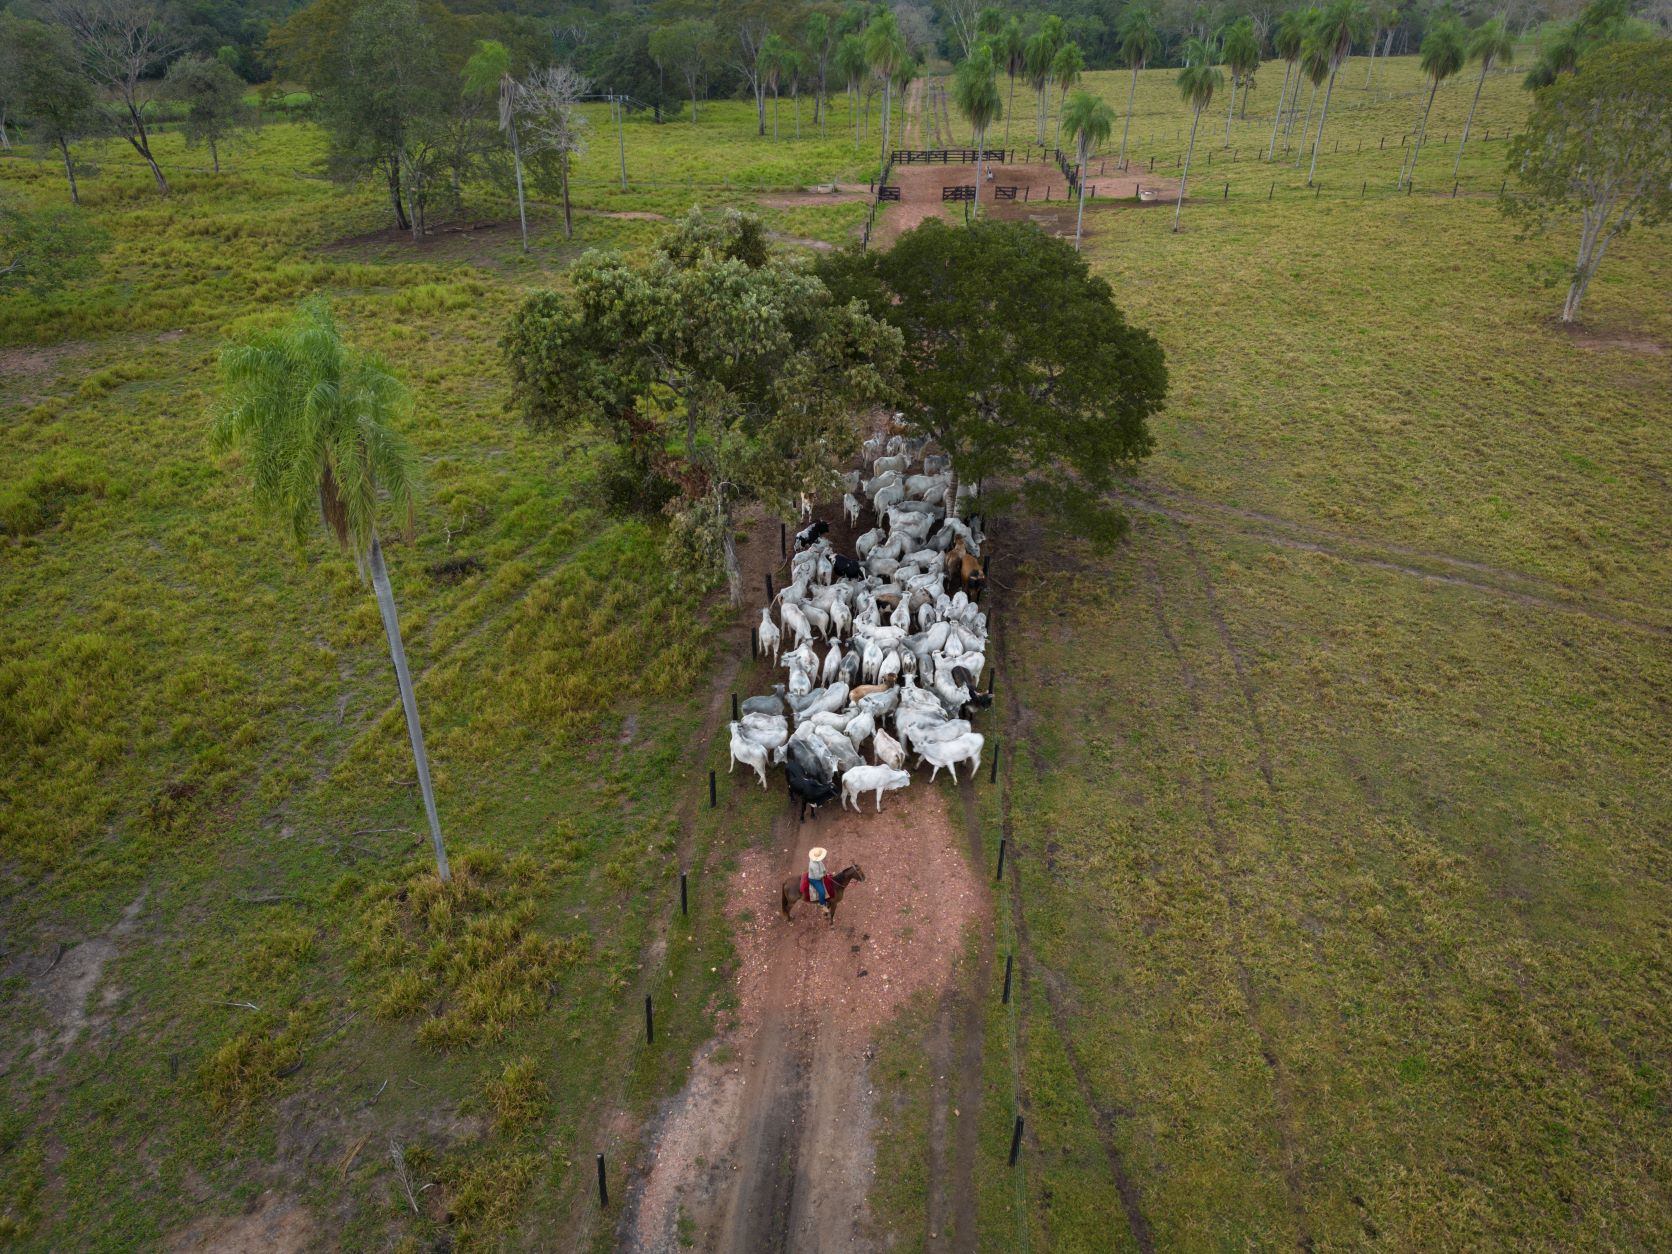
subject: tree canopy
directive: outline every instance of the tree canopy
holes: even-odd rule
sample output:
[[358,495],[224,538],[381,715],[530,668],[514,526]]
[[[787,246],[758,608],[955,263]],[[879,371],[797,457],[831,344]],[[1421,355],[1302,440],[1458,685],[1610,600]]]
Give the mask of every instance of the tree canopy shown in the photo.
[[837,299],[801,260],[772,254],[760,219],[733,211],[706,215],[694,209],[644,263],[599,250],[586,253],[569,273],[568,291],[535,294],[518,311],[503,344],[511,367],[514,401],[534,430],[603,432],[620,449],[631,472],[672,484],[673,545],[677,555],[704,568],[724,567],[735,599],[742,595],[730,521],[737,504],[757,500],[787,516],[799,491],[829,489],[838,464],[858,447],[856,412],[894,398],[901,336],[861,304]]
[[1573,75],[1564,75],[1536,93],[1534,109],[1525,130],[1513,139],[1507,159],[1518,188],[1503,201],[1505,209],[1531,232],[1541,232],[1563,217],[1576,214],[1581,219],[1581,240],[1561,319],[1573,322],[1589,283],[1610,242],[1637,223],[1654,224],[1672,217],[1672,41],[1617,44],[1594,51]]
[[936,441],[966,481],[981,480],[985,505],[1001,508],[1018,498],[1090,539],[1111,540],[1123,532],[1126,520],[1107,498],[1117,474],[1135,466],[1151,449],[1148,418],[1160,409],[1168,386],[1163,351],[1150,333],[1127,323],[1106,280],[1093,275],[1071,246],[1026,224],[989,221],[958,229],[933,218],[902,237],[887,253],[836,253],[819,260],[818,272],[838,298],[857,297],[904,336],[905,368],[899,407],[911,429]]

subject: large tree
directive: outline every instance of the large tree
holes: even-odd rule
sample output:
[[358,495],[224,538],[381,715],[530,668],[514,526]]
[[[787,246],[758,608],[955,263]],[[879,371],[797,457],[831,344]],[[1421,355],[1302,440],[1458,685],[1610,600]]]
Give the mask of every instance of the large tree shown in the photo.
[[1261,63],[1260,43],[1251,18],[1243,17],[1226,29],[1221,53],[1229,73],[1230,88],[1225,135],[1225,146],[1230,147],[1232,118],[1236,110],[1237,89],[1257,71]]
[[660,67],[684,80],[691,103],[692,122],[698,121],[699,96],[703,81],[714,60],[719,41],[718,33],[712,23],[694,18],[687,18],[658,28],[651,32],[649,46],[651,55]]
[[1052,79],[1052,66],[1058,52],[1066,40],[1064,25],[1061,18],[1053,14],[1046,17],[1038,29],[1026,42],[1024,56],[1026,73],[1030,84],[1036,92],[1036,142],[1042,146],[1045,142],[1049,112],[1048,97]]
[[6,26],[0,30],[8,42],[0,54],[4,60],[9,100],[28,120],[31,135],[42,147],[54,150],[61,159],[73,204],[80,204],[75,165],[69,145],[96,127],[99,119],[92,84],[82,70],[69,35],[61,28],[0,14]]
[[883,83],[882,143],[879,171],[886,168],[890,143],[890,127],[892,92],[895,76],[909,60],[909,50],[892,11],[885,9],[869,23],[864,35],[864,46],[869,68]]
[[772,254],[760,219],[733,211],[707,216],[695,209],[642,263],[611,253],[587,252],[567,275],[566,291],[537,293],[516,314],[505,340],[516,404],[535,430],[593,430],[611,437],[635,472],[674,483],[672,543],[676,552],[725,571],[734,603],[743,596],[732,521],[739,505],[755,500],[788,515],[799,491],[832,487],[838,464],[857,447],[857,411],[894,398],[901,336],[857,304],[837,300],[803,262]]
[[1052,63],[1052,77],[1059,93],[1054,146],[1060,149],[1062,140],[1063,114],[1070,90],[1080,83],[1085,66],[1084,54],[1078,44],[1070,42],[1064,45],[1058,52]]
[[1127,147],[1139,73],[1160,50],[1161,43],[1152,12],[1141,4],[1133,4],[1124,11],[1119,23],[1121,60],[1132,72],[1128,103],[1125,115],[1119,159],[1122,169],[1126,168]]
[[516,88],[516,112],[524,134],[530,168],[541,190],[556,190],[562,201],[565,239],[572,239],[571,175],[574,159],[584,154],[587,120],[580,110],[580,101],[589,91],[589,81],[567,66],[555,66],[533,71]]
[[212,430],[214,447],[247,449],[257,508],[287,527],[300,547],[317,517],[371,580],[389,644],[440,878],[448,881],[449,870],[431,785],[428,759],[380,539],[378,518],[384,506],[397,524],[411,530],[417,473],[416,454],[394,425],[410,408],[410,394],[382,360],[346,346],[324,298],[307,300],[283,328],[257,332],[221,353],[220,366],[227,401]]
[[[1278,97],[1271,137],[1267,155],[1268,162],[1274,159],[1277,134],[1284,113],[1291,75],[1300,59],[1305,35],[1304,20],[1300,11],[1291,9],[1279,19],[1274,37],[1274,49],[1285,64],[1285,80]],[[1298,98],[1298,84],[1295,92]]]
[[1595,49],[1573,75],[1564,75],[1536,93],[1533,111],[1524,130],[1511,143],[1508,161],[1519,187],[1503,204],[1531,232],[1542,232],[1564,216],[1578,215],[1581,227],[1578,253],[1561,316],[1563,322],[1575,322],[1584,295],[1611,242],[1636,224],[1653,225],[1672,217],[1672,42],[1661,40]]
[[114,118],[122,135],[151,171],[160,194],[167,195],[169,185],[152,151],[149,114],[152,101],[152,77],[180,47],[160,8],[151,0],[48,0],[46,8],[52,19],[70,32],[86,74],[109,94],[114,106]]
[[869,68],[869,64],[864,41],[861,35],[851,32],[843,35],[835,50],[834,60],[837,71],[845,80],[854,130],[854,140],[856,147],[860,141],[860,93]]
[[1026,43],[1019,18],[1011,17],[993,36],[990,42],[996,63],[1002,63],[1009,82],[1005,121],[1005,147],[1009,148],[1011,119],[1014,112],[1014,95],[1016,78],[1025,71]]
[[[832,253],[819,260],[819,271],[839,296],[857,296],[904,334],[906,370],[898,407],[911,430],[936,441],[963,482],[980,482],[986,508],[1002,508],[1019,499],[1074,534],[1100,541],[1118,537],[1126,522],[1107,497],[1117,474],[1134,466],[1152,447],[1147,422],[1164,401],[1168,379],[1162,350],[1150,333],[1127,324],[1105,279],[1094,275],[1070,246],[1028,224],[984,220],[962,229],[932,218],[885,251]],[[947,499],[958,496],[955,479]]]
[[253,123],[251,112],[243,103],[247,85],[228,66],[215,58],[183,57],[169,66],[163,89],[168,97],[185,105],[186,113],[182,128],[189,144],[201,142],[208,146],[214,172],[219,175],[219,150],[221,145]]

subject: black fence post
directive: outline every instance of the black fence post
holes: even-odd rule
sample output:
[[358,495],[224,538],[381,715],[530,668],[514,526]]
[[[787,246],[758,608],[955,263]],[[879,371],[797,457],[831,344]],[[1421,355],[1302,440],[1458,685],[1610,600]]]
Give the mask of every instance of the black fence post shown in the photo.
[[1007,954],[1002,999],[1002,1004],[1008,1004],[1010,1000],[1012,981],[1012,974],[1013,954]]
[[766,593],[769,602],[773,599],[774,595],[773,582],[770,571],[765,576]]
[[750,635],[751,643],[751,656],[752,660],[758,660],[759,648],[758,627],[752,627]]
[[717,778],[716,771],[712,769],[709,773],[709,787],[711,808],[715,808],[717,804]]
[[781,520],[780,527],[780,540],[781,556],[787,556],[787,525]]
[[999,763],[1000,747],[995,744],[994,752],[990,768],[990,783],[996,784],[996,777]]
[[1451,198],[1455,199],[1457,194],[1459,184],[1456,182],[1454,182],[1454,186]]
[[1015,1166],[1019,1155],[1024,1124],[1022,1115],[1016,1115],[1009,1157],[1009,1166]]
[[1364,198],[1367,190],[1367,180],[1361,184],[1361,199]]
[[687,872],[682,870],[680,874],[680,899],[682,915],[688,915]]
[[1315,185],[1315,200],[1317,200],[1321,194],[1321,184]]
[[1500,192],[1500,197],[1503,196],[1507,187],[1507,178],[1501,183]]
[[604,1154],[600,1152],[596,1156],[596,1166],[599,1203],[601,1208],[607,1208],[609,1204],[606,1176],[606,1166]]
[[1272,200],[1275,190],[1275,181],[1273,181],[1268,192],[1268,202]]
[[1229,183],[1227,182],[1224,186],[1224,193],[1222,197],[1222,200],[1228,201]]
[[646,994],[644,998],[645,1022],[647,1044],[654,1044],[654,1028],[652,1002],[651,994]]
[[1007,842],[1007,838],[1001,836],[998,853],[997,868],[995,878],[995,882],[1002,880]]
[[739,709],[738,694],[734,691],[731,695],[732,713],[732,721],[735,722],[739,721]]

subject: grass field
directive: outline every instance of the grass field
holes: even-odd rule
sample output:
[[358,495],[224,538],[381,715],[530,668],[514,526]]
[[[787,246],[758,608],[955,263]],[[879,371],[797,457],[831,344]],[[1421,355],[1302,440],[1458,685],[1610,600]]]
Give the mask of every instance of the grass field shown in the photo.
[[[590,245],[644,246],[670,217],[694,202],[754,205],[758,190],[875,176],[873,147],[853,149],[839,103],[828,140],[757,141],[747,104],[710,104],[699,126],[627,120],[628,191],[602,111],[578,179],[575,242],[543,206],[528,258],[504,227],[412,245],[388,235],[379,200],[314,178],[323,142],[307,125],[272,126],[212,179],[173,134],[160,145],[177,194],[158,201],[141,166],[112,144],[82,184],[88,213],[115,237],[101,279],[67,294],[0,305],[4,628],[0,628],[4,1027],[0,1029],[0,1239],[30,1250],[146,1248],[198,1217],[237,1214],[269,1188],[307,1208],[316,1239],[363,1249],[455,1239],[535,1248],[553,1231],[608,1249],[588,1184],[594,1148],[631,1158],[638,1121],[726,1010],[729,931],[705,910],[675,926],[667,874],[677,862],[710,874],[759,824],[766,800],[722,819],[693,804],[709,764],[696,709],[720,660],[704,590],[669,586],[653,532],[602,512],[595,448],[533,440],[508,413],[496,341],[508,311]],[[1416,120],[1417,71],[1411,60],[1342,72],[1314,197],[1303,172],[1256,162],[1281,74],[1270,67],[1225,151],[1222,110],[1197,140],[1203,190],[1174,236],[1163,213],[1101,205],[1089,218],[1088,256],[1167,349],[1174,387],[1120,552],[1100,557],[1013,523],[999,541],[1003,790],[982,793],[982,828],[1011,837],[997,948],[1018,953],[1018,997],[986,1020],[980,1239],[990,1249],[1105,1249],[1137,1232],[1162,1249],[1387,1240],[1401,1247],[1653,1245],[1668,1223],[1666,692],[1672,243],[1631,235],[1592,285],[1583,335],[1552,327],[1569,238],[1517,243],[1494,207],[1505,129],[1526,110],[1513,77],[1490,81],[1456,201],[1443,146],[1425,153],[1414,196],[1392,196],[1398,138]],[[416,539],[389,554],[460,886],[435,895],[375,608],[347,561],[317,542],[302,562],[252,514],[240,465],[205,451],[218,345],[317,290],[331,292],[356,343],[383,351],[414,386],[427,485]],[[1183,117],[1166,72],[1143,75],[1133,136],[1161,171]],[[780,235],[840,242],[865,218],[855,202],[762,210]],[[0,187],[40,204],[64,194],[53,165],[0,161]],[[1473,83],[1444,88],[1429,129],[1456,137]],[[430,1189],[415,1215],[392,1168],[391,1139]],[[1004,1167],[1012,1108],[1030,1121],[1022,1170]],[[902,1170],[879,1205],[909,1210],[918,1178]],[[638,1007],[659,996],[658,1047],[643,1049]],[[900,1065],[901,1129],[926,1127]],[[1123,109],[1127,77],[1100,73],[1090,83]],[[909,1166],[919,1132],[884,1148]]]
[[[1672,558],[1662,525],[1671,492],[1672,239],[1629,236],[1575,335],[1553,325],[1561,294],[1534,281],[1566,260],[1569,238],[1518,244],[1489,202],[1421,196],[1414,198],[1287,200],[1187,204],[1182,235],[1159,213],[1104,210],[1086,247],[1132,316],[1162,339],[1174,381],[1155,456],[1128,491],[1135,528],[1112,557],[1008,527],[1000,689],[1008,762],[1002,795],[986,795],[983,825],[1008,835],[1013,863],[998,949],[1017,951],[1021,995],[988,1034],[988,1096],[984,1248],[1335,1248],[1651,1248],[1672,1223],[1667,921],[1672,765],[1667,719]],[[1025,1174],[1003,1168],[1010,1108],[1028,1115]],[[1352,113],[1351,135],[1398,127],[1404,101]],[[1503,124],[1518,100],[1509,81],[1489,84],[1481,115]],[[1450,87],[1429,125],[1456,133],[1468,94]],[[1478,185],[1497,179],[1481,148],[1464,164]]]

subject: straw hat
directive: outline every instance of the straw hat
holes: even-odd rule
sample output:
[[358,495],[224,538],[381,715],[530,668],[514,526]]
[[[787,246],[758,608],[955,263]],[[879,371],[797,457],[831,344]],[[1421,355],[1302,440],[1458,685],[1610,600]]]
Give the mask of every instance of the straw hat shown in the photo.
[[828,851],[822,847],[814,847],[809,852],[809,856],[811,860],[822,862],[828,857]]

